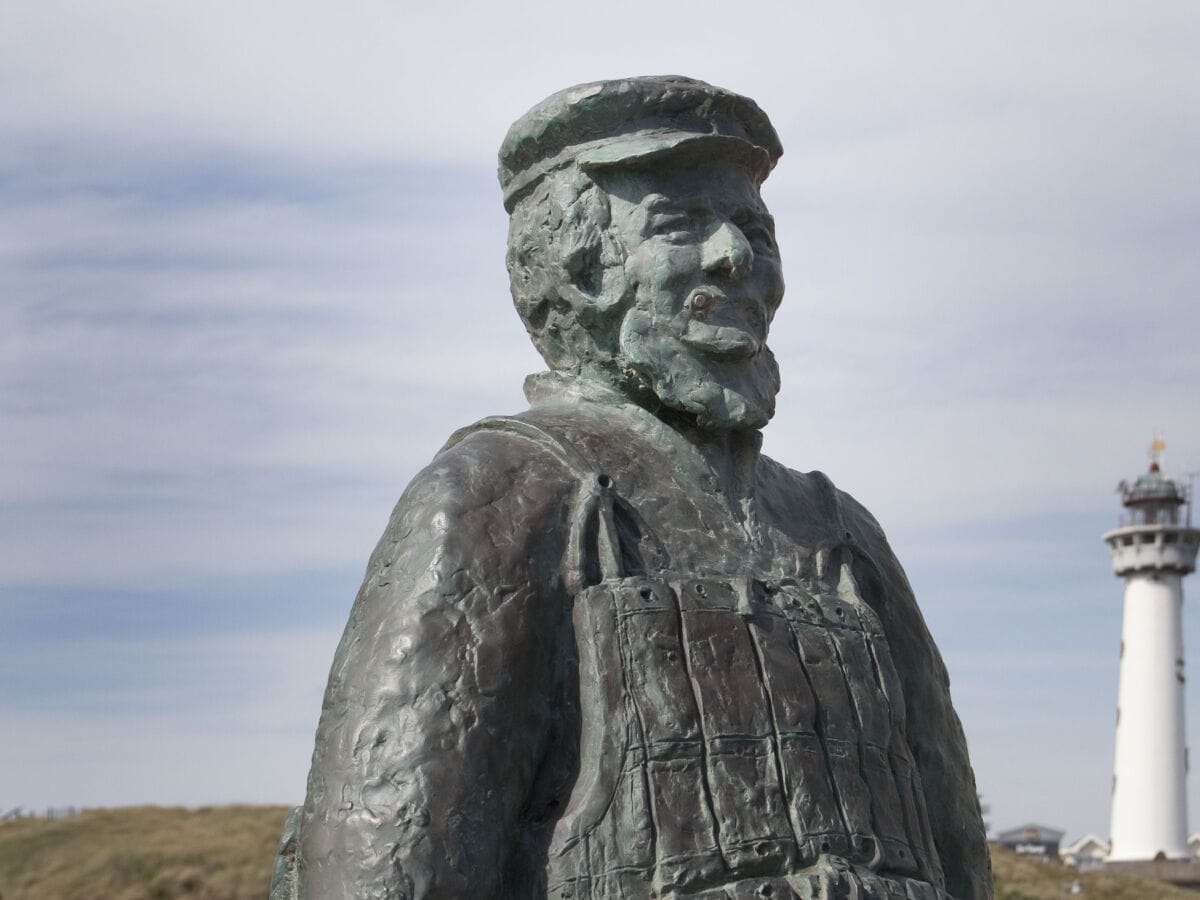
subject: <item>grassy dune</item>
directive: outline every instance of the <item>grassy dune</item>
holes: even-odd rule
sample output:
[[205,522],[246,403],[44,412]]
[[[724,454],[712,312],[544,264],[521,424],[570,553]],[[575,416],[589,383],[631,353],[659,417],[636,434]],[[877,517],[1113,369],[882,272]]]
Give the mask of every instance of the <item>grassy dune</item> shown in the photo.
[[[1039,862],[1017,856],[1010,851],[992,845],[992,857],[997,900],[1111,900],[1198,900],[1200,894],[1161,883],[1101,872],[1082,874],[1064,865]],[[1069,893],[1070,883],[1078,879],[1082,891],[1077,895]]]
[[[152,807],[85,811],[69,819],[22,819],[0,823],[0,900],[238,900],[263,900],[266,896],[277,843],[287,808],[235,806],[192,810]],[[1165,885],[1101,873],[1080,875],[1065,866],[1030,861],[993,847],[997,900],[1056,900],[1077,896],[1086,900],[1196,900],[1200,895]],[[1064,886],[1078,878],[1083,891],[1078,895],[1064,894]]]
[[0,823],[0,899],[5,900],[166,900],[189,897],[198,900],[262,900],[266,897],[276,849],[287,811],[286,807],[232,806],[191,810],[155,807],[86,810],[71,818],[50,820],[29,818]]

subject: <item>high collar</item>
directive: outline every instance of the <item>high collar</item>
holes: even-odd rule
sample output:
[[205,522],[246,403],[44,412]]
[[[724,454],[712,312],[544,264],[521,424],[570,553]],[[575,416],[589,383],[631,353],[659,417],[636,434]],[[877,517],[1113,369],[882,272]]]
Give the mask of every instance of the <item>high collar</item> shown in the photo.
[[532,407],[582,402],[594,402],[613,407],[626,407],[632,410],[645,411],[614,387],[604,382],[568,372],[552,370],[531,374],[525,378],[523,389],[526,397]]

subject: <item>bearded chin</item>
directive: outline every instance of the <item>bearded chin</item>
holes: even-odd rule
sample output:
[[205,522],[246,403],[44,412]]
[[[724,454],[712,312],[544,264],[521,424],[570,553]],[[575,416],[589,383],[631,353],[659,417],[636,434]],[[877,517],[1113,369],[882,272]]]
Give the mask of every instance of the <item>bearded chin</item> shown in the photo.
[[764,345],[758,353],[747,359],[725,359],[707,356],[687,346],[673,336],[659,333],[634,332],[623,328],[620,339],[621,361],[637,375],[642,384],[666,407],[695,417],[697,425],[705,430],[722,431],[756,429],[765,426],[775,412],[775,398],[780,388],[779,368],[773,353]]

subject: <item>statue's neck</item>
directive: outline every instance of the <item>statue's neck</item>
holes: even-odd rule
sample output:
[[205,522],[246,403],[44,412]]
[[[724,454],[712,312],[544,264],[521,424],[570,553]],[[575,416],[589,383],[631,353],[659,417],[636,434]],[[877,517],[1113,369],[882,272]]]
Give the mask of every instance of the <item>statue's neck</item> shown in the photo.
[[715,480],[715,488],[735,506],[742,507],[753,499],[756,468],[761,449],[762,435],[758,429],[722,430],[699,427],[694,416],[670,409],[654,401],[640,402],[617,388],[607,379],[561,372],[547,372],[529,376],[526,380],[525,393],[533,406],[554,403],[589,402],[620,409],[654,427],[661,428],[667,441],[676,445],[677,452],[695,455]]
[[762,436],[759,430],[730,430],[718,431],[668,422],[691,446],[696,449],[716,478],[720,489],[730,501],[748,502],[753,498],[757,465],[761,450]]

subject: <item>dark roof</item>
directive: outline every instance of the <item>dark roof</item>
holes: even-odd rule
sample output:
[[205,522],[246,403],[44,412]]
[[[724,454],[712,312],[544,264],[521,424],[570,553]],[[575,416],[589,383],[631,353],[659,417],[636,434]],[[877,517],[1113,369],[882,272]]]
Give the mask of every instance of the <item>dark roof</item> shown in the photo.
[[1123,503],[1127,506],[1152,502],[1181,504],[1185,502],[1185,497],[1175,482],[1165,476],[1155,467],[1148,473],[1139,476],[1131,487],[1127,482],[1122,484]]
[[1029,823],[1024,825],[1001,832],[997,834],[997,842],[1006,843],[1024,841],[1054,843],[1059,843],[1066,832],[1046,826],[1033,823]]

